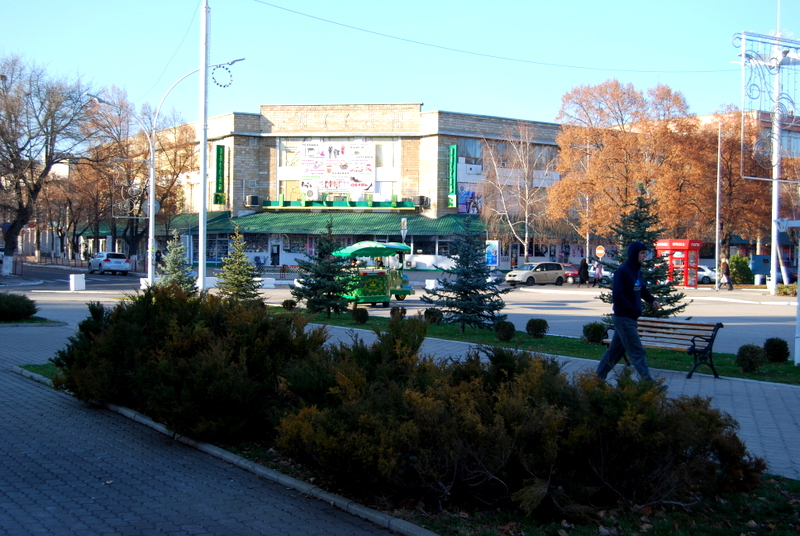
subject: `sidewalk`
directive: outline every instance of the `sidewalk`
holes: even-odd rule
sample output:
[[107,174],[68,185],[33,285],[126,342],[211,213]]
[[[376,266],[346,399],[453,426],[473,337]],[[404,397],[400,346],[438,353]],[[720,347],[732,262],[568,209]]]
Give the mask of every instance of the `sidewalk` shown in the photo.
[[316,534],[340,536],[374,536],[398,533],[410,536],[435,536],[429,531],[254,464],[207,444],[185,444],[158,430],[161,426],[142,426],[143,416],[130,415],[136,421],[85,403],[22,375],[18,365],[47,363],[74,332],[74,326],[60,324],[53,327],[31,326],[0,326],[0,490],[0,533],[14,535],[180,534],[231,535]]

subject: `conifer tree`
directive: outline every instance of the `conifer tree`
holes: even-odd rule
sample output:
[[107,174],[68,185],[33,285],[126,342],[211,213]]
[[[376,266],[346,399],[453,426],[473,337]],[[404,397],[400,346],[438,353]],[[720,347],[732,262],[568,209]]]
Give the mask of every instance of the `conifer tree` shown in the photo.
[[166,254],[164,257],[164,269],[163,274],[158,284],[160,286],[176,285],[189,295],[195,296],[198,292],[196,276],[192,272],[191,265],[188,260],[185,246],[181,243],[177,231],[173,236],[173,240],[168,242],[166,248]]
[[[622,264],[627,258],[627,246],[634,241],[639,241],[645,244],[650,252],[655,252],[655,243],[663,234],[664,228],[660,226],[659,217],[652,211],[656,202],[647,198],[644,186],[640,183],[638,187],[639,193],[630,211],[621,215],[618,224],[611,226],[620,246],[619,252],[614,258],[616,265]],[[668,273],[666,263],[659,257],[654,255],[651,259],[646,260],[641,269],[649,291],[661,303],[661,309],[656,309],[647,303],[643,303],[643,317],[667,317],[677,315],[685,309],[688,303],[681,303],[686,295],[677,290],[672,282],[667,281]],[[609,292],[600,294],[599,299],[606,303],[612,303],[612,296]],[[608,289],[611,285],[602,285]],[[603,262],[608,266],[614,265]]]
[[236,227],[232,242],[230,255],[222,259],[222,266],[217,285],[221,295],[225,297],[240,300],[255,300],[260,298],[259,292],[260,284],[255,266],[245,254],[245,243],[243,237],[239,232],[240,228]]
[[306,254],[307,260],[298,260],[299,275],[297,279],[299,284],[290,289],[292,294],[298,301],[305,300],[307,309],[311,312],[325,312],[329,319],[332,312],[341,313],[348,309],[349,301],[342,296],[349,294],[356,283],[356,274],[350,266],[350,259],[345,257],[336,257],[331,254],[339,247],[332,235],[332,220],[328,220],[325,233],[321,235],[317,241],[316,248],[313,255]]
[[422,301],[443,311],[446,323],[460,324],[461,332],[465,332],[466,326],[478,328],[492,328],[497,321],[506,319],[507,315],[497,314],[505,307],[505,301],[499,296],[513,290],[509,288],[500,289],[499,285],[504,281],[503,277],[494,277],[491,269],[486,262],[486,246],[479,231],[472,229],[470,218],[464,219],[464,230],[456,234],[448,258],[455,262],[452,268],[435,267],[451,277],[444,277],[438,280],[438,289],[426,289],[426,295],[421,296]]

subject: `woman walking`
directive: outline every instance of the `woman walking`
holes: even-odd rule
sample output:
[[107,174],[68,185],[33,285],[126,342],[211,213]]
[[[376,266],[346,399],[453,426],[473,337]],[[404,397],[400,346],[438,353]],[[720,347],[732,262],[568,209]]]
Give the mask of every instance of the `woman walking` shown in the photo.
[[578,273],[578,286],[579,288],[582,284],[586,284],[588,288],[589,278],[589,267],[586,258],[582,258],[579,266]]

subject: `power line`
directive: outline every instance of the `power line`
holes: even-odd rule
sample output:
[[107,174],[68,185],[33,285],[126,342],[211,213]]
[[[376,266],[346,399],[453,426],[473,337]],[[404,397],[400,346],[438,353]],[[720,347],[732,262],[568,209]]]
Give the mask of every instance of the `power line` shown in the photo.
[[253,0],[254,2],[322,22],[357,31],[403,42],[452,52],[505,61],[560,68],[615,72],[642,73],[680,74],[695,73],[708,73],[731,72],[739,69],[697,70],[650,70],[628,69],[593,67],[552,63],[495,55],[471,51],[424,42],[379,32],[323,18],[284,7],[261,0]]

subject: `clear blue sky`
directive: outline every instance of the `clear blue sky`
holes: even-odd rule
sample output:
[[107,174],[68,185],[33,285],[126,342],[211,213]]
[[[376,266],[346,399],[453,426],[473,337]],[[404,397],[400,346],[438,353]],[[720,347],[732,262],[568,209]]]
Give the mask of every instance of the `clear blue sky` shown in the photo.
[[[370,1],[210,0],[210,63],[245,57],[247,61],[233,65],[233,84],[225,90],[210,82],[209,116],[235,111],[258,113],[260,104],[347,103],[423,103],[423,110],[441,110],[554,122],[563,95],[578,84],[596,84],[613,77],[644,90],[660,82],[684,93],[694,114],[710,114],[726,103],[741,104],[740,75],[732,35],[743,30],[766,34],[778,29],[778,0],[614,0],[610,2],[515,0],[501,2],[436,0]],[[116,84],[138,105],[148,101],[155,107],[175,80],[199,66],[200,0],[141,0],[134,2],[99,0],[1,0],[0,55],[19,54],[58,75],[80,75],[97,90]],[[198,76],[194,75],[180,83],[168,96],[164,110],[175,109],[189,122],[198,119]],[[780,25],[785,37],[800,39],[800,0],[782,0]]]

